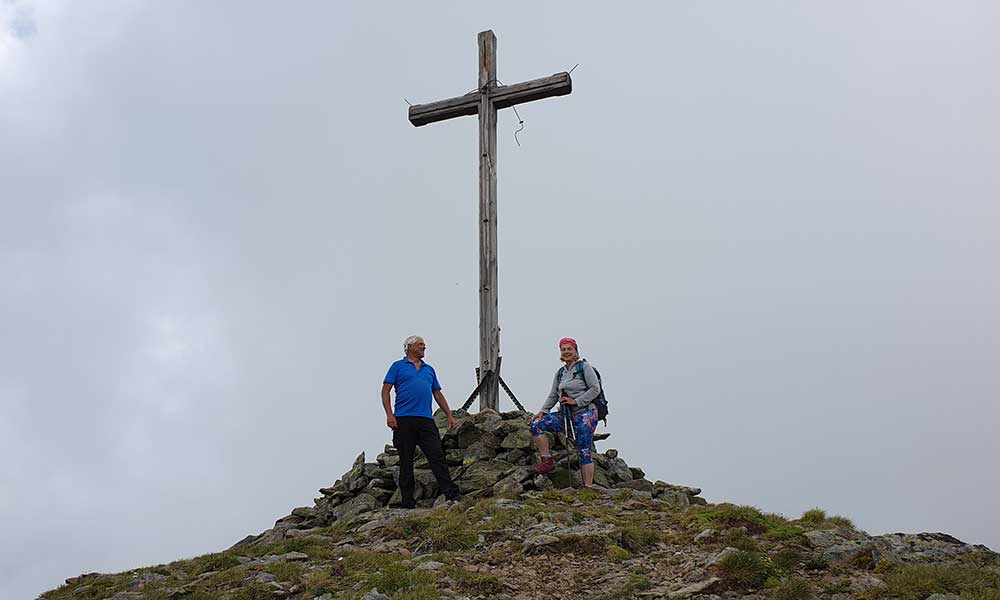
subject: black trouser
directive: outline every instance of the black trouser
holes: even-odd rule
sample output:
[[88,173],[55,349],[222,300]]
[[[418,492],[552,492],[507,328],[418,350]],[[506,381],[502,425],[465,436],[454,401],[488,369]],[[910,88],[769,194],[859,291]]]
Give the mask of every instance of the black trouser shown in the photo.
[[397,427],[393,433],[393,446],[398,450],[400,459],[399,484],[403,506],[412,505],[414,501],[414,482],[413,467],[415,451],[417,444],[429,461],[431,469],[437,481],[440,492],[450,499],[458,497],[459,491],[449,475],[441,442],[435,422],[431,418],[411,416],[396,417]]

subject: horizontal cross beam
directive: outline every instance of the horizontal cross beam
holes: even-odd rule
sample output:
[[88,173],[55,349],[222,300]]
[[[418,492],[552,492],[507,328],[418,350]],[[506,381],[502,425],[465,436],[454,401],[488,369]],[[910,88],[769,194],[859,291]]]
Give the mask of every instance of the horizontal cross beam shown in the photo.
[[[551,76],[507,86],[494,87],[490,89],[490,99],[498,110],[519,104],[546,98],[570,94],[572,90],[572,83],[569,73],[562,72]],[[413,105],[409,109],[408,120],[416,127],[457,117],[477,114],[480,101],[480,93],[478,90],[458,97],[426,104]]]

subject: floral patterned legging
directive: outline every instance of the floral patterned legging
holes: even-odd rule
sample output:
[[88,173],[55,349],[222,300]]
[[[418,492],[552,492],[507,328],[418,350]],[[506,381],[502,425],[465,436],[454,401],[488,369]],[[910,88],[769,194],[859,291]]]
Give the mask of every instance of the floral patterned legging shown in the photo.
[[[596,409],[592,407],[585,410],[578,411],[573,417],[573,425],[576,445],[581,465],[592,463],[591,448],[594,431],[598,422]],[[563,433],[564,427],[564,415],[560,412],[545,413],[541,418],[532,420],[529,426],[532,436],[539,436],[547,432]]]

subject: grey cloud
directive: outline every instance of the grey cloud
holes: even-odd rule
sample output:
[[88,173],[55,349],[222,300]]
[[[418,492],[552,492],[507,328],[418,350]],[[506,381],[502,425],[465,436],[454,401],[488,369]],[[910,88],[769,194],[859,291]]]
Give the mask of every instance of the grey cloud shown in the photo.
[[993,6],[961,2],[948,5],[720,6],[607,7],[512,4],[503,10],[315,4],[284,12],[243,3],[83,6],[47,3],[31,10],[35,35],[0,48],[0,452],[8,459],[0,474],[0,596],[29,597],[85,570],[111,571],[219,550],[306,502],[344,471],[359,449],[377,451],[386,440],[376,389],[405,335],[421,333],[453,406],[472,389],[477,354],[476,124],[471,118],[414,129],[405,119],[406,105],[461,94],[475,86],[475,33],[491,26],[499,37],[499,77],[510,84],[576,65],[573,95],[521,107],[526,127],[516,147],[514,115],[500,114],[500,278],[505,378],[530,408],[540,404],[555,362],[554,340],[569,333],[603,372],[612,402],[612,445],[654,477],[701,486],[712,501],[731,500],[793,515],[818,504],[872,531],[937,530],[1000,547],[1000,527],[988,509],[999,490],[995,356],[1000,355],[998,116]]

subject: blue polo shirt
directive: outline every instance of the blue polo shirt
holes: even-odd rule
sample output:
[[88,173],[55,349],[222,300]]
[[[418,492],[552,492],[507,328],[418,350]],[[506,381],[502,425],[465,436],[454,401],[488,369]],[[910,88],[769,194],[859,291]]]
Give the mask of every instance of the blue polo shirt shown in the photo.
[[440,385],[433,367],[422,360],[419,369],[405,357],[391,364],[384,379],[384,383],[391,384],[395,387],[394,415],[398,417],[403,416],[416,416],[432,418],[431,403],[433,391],[442,389]]

